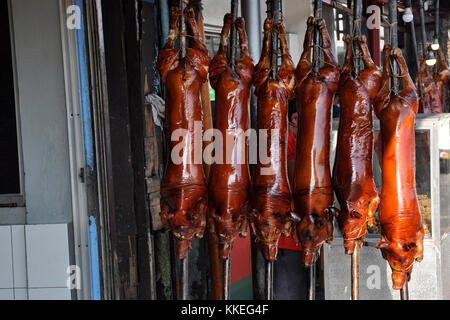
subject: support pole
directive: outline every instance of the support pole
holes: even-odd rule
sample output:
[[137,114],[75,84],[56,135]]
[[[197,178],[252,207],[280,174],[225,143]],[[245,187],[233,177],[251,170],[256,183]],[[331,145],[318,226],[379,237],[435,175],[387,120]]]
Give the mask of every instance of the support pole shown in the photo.
[[[398,48],[398,28],[397,21],[398,23],[397,16],[397,0],[389,0],[389,13],[390,23],[392,24],[391,35],[391,49]],[[391,77],[391,81],[393,89],[393,94],[397,96],[399,90],[398,85],[398,79],[395,77]],[[398,68],[396,60],[392,58],[391,60],[392,66],[392,73],[396,76],[398,72]]]
[[[280,61],[281,59],[280,45],[279,36],[277,32],[272,32],[272,40],[270,53],[271,55],[271,69],[272,77],[277,80],[278,78],[278,70],[281,65]],[[273,27],[277,24],[282,21],[282,0],[266,0],[267,8],[267,16],[273,19]],[[274,261],[266,261],[265,268],[265,300],[273,300],[273,275]]]
[[161,31],[162,35],[161,40],[161,49],[165,44],[168,36],[169,28],[169,7],[168,0],[162,0],[160,1],[159,2],[159,11],[161,23]]
[[315,283],[316,275],[316,271],[315,252],[314,254],[313,261],[314,261],[312,265],[310,266],[309,271],[309,280],[308,287],[309,285],[308,292],[308,300],[315,300]]
[[351,282],[352,286],[352,291],[351,296],[352,294],[352,300],[359,300],[359,253],[360,249],[358,243],[355,247],[353,254],[351,256],[351,274],[352,278]]
[[266,261],[266,277],[265,275],[266,281],[266,300],[273,300],[273,274],[274,262],[272,261]]
[[[233,71],[235,71],[237,55],[237,29],[234,23],[233,23],[231,27],[230,35],[231,34],[230,40],[230,44],[228,48],[228,57],[230,61],[230,65]],[[238,16],[239,0],[231,0],[231,12],[234,16],[234,21],[236,20]]]
[[[361,35],[361,28],[362,6],[362,0],[354,0],[353,13],[353,31],[354,29],[353,37],[357,37]],[[353,41],[354,55],[353,77],[355,77],[355,78],[359,77],[360,71],[360,57],[361,51],[360,46],[358,41],[354,40]]]
[[439,39],[439,2],[440,2],[439,0],[435,0],[435,39]]
[[[412,40],[414,51],[416,66],[417,70],[417,74],[419,74],[420,70],[420,63],[418,50],[417,46],[417,42],[415,30],[414,17],[413,20],[409,23],[410,25],[410,32]],[[419,76],[418,81],[419,89],[418,87],[419,95],[421,98],[423,95],[423,91],[421,78]],[[405,8],[406,7],[412,8],[411,0],[406,0],[405,4]]]
[[[354,251],[351,256],[351,266],[352,300],[359,300],[359,247],[360,246],[356,245]],[[353,37],[355,38],[361,36],[361,28],[362,6],[362,0],[354,0],[353,11]],[[353,40],[354,60],[353,71],[352,71],[354,79],[360,76],[360,60],[361,50],[359,42],[357,40]]]
[[[185,258],[177,261],[176,275],[177,285],[177,300],[187,300],[188,296],[188,253]],[[187,49],[186,36],[186,26],[184,14],[184,11],[186,7],[186,0],[180,0],[180,8],[182,12],[180,24],[180,52],[181,58],[185,58]]]
[[[237,49],[238,38],[237,33],[237,29],[234,23],[233,23],[231,27],[230,34],[230,42],[228,48],[227,57],[230,62],[230,66],[233,71],[236,71],[236,61],[238,52]],[[230,273],[231,257],[231,253],[227,259],[222,261],[223,278],[222,289],[222,296],[223,300],[229,300],[230,296]],[[234,22],[235,22],[238,16],[239,0],[231,0],[231,12],[234,18]]]
[[[261,29],[260,0],[246,0],[241,2],[241,7],[242,15],[246,22],[246,29],[249,46],[249,54],[255,63],[259,61],[261,52]],[[253,285],[253,293],[254,299],[259,300],[264,299],[264,291],[265,261],[261,252],[258,248],[258,244],[255,242],[255,238],[251,234],[252,275]],[[252,86],[251,90],[250,107],[251,127],[255,129],[257,122],[257,100],[254,94],[254,87]]]
[[409,300],[409,293],[408,284],[408,280],[406,279],[403,287],[400,291],[400,296],[401,300]]
[[[319,60],[320,55],[319,48],[315,46],[313,48],[313,70],[316,75],[320,74],[319,73],[320,67],[320,58]],[[316,20],[321,19],[322,17],[322,0],[315,0],[314,3],[314,16]],[[315,27],[314,34],[314,40],[313,40],[315,45],[320,45],[320,35],[319,30]]]
[[231,286],[230,277],[230,271],[231,261],[231,257],[227,257],[229,258],[225,260],[223,260],[223,300],[229,300],[230,298],[230,284]]
[[[320,70],[320,55],[319,48],[315,45],[320,45],[321,42],[319,29],[315,27],[314,31],[314,35],[313,42],[314,40],[313,55],[313,71],[315,75],[318,75]],[[315,253],[312,261],[314,261],[309,270],[309,283],[308,296],[308,300],[315,300],[315,286],[316,272]],[[314,0],[314,16],[316,20],[322,19],[322,0]]]
[[[426,59],[427,53],[427,42],[428,44],[427,38],[425,24],[424,7],[423,0],[417,0],[419,1],[420,21],[421,30],[422,38],[422,54],[424,58],[425,59]],[[428,68],[426,68],[427,72],[428,74]]]
[[185,37],[186,31],[186,26],[184,14],[184,11],[186,7],[186,3],[185,0],[180,0],[180,8],[182,12],[181,18],[180,21],[180,50],[180,58],[184,58],[186,55],[186,50],[187,52],[186,45],[186,35]]
[[[271,65],[272,75],[274,79],[277,79],[278,70],[281,65],[280,42],[278,33],[274,32],[272,34],[272,40],[271,61]],[[268,17],[273,18],[273,24],[274,26],[278,23],[282,21],[282,4],[281,0],[267,0],[267,11]]]
[[188,254],[185,259],[178,260],[177,263],[176,273],[177,287],[177,300],[188,300]]

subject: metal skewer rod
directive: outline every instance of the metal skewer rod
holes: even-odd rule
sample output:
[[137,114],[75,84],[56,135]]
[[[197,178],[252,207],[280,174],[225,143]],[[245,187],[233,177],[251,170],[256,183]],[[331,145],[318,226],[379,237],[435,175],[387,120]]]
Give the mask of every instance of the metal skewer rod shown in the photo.
[[231,257],[227,257],[229,258],[225,260],[223,260],[223,300],[229,300],[230,298],[230,284],[231,286],[230,277],[230,271],[231,261]]
[[[362,5],[362,0],[354,0],[353,11],[353,28],[354,32],[353,37],[357,37],[361,35],[361,27]],[[353,40],[353,45],[355,57],[354,58],[353,75],[355,78],[359,76],[360,72],[360,61],[361,49],[358,41],[357,40]]]
[[401,300],[409,300],[409,293],[408,284],[408,280],[406,279],[404,283],[404,285],[402,289],[400,291],[400,296]]
[[[272,74],[275,79],[277,79],[278,70],[281,64],[280,61],[281,57],[280,50],[280,41],[279,36],[277,32],[272,32],[272,37],[271,63]],[[271,0],[270,6],[268,5],[269,16],[273,18],[273,27],[277,24],[282,21],[282,4],[281,0]]]
[[[314,46],[313,49],[313,70],[316,75],[319,73],[320,67],[320,63],[319,59],[320,55],[320,52],[318,47]],[[321,19],[322,17],[322,0],[315,0],[314,3],[314,16],[316,20]],[[313,40],[315,45],[320,45],[320,33],[317,27],[316,27],[314,31],[314,40]]]
[[[271,71],[273,79],[278,79],[278,69],[280,65],[279,61],[281,57],[280,50],[280,45],[279,36],[277,32],[272,32],[272,40],[270,53],[271,55]],[[267,9],[267,13],[268,17],[273,18],[273,27],[277,24],[282,21],[282,4],[281,0],[266,0]],[[265,296],[266,300],[273,300],[273,276],[274,262],[266,260],[265,271]]]
[[[231,27],[230,35],[230,44],[228,50],[228,57],[230,60],[230,65],[233,71],[235,71],[237,55],[237,44],[238,40],[237,33],[237,29],[234,23],[233,23]],[[234,17],[234,21],[236,20],[238,16],[239,0],[231,0],[231,13],[232,13]]]
[[[414,19],[409,23],[410,27],[410,31],[412,39],[415,57],[415,60],[418,74],[420,71],[420,64],[419,55],[417,47],[417,40],[415,30]],[[419,95],[421,98],[423,95],[421,78],[419,76],[418,80],[419,88],[418,87]],[[406,0],[405,7],[413,8],[412,7],[411,0]]]
[[[319,60],[320,56],[320,52],[317,46],[320,45],[320,33],[317,27],[314,30],[314,36],[313,43],[314,41],[313,52],[313,71],[315,75],[318,75],[320,70],[320,62]],[[316,271],[315,254],[314,252],[313,263],[309,269],[309,277],[308,300],[315,300],[315,287]],[[316,21],[322,18],[322,0],[314,0],[314,17]]]
[[184,11],[186,7],[186,0],[180,0],[180,2],[179,6],[182,12],[180,19],[180,54],[180,58],[184,58],[186,55],[187,48],[185,47],[187,46],[186,39],[186,20],[184,15]]
[[[419,0],[419,1],[420,23],[422,36],[422,54],[424,59],[428,58],[427,57],[427,42],[428,44],[427,38],[425,25],[424,6],[423,0]],[[428,76],[429,72],[428,68],[425,69]]]
[[[398,48],[398,42],[397,9],[397,0],[389,0],[389,16],[391,25],[391,48],[394,49],[394,48]],[[393,95],[397,95],[399,90],[398,83],[398,79],[395,77],[391,77],[391,81],[393,89]],[[392,73],[397,76],[398,70],[397,61],[393,58],[391,59],[392,69]]]
[[266,287],[266,300],[273,300],[273,274],[274,262],[272,261],[266,261]]
[[313,261],[314,261],[312,265],[310,266],[309,271],[309,280],[308,287],[309,285],[308,292],[308,300],[315,300],[315,290],[316,270],[316,261],[315,256],[316,254],[314,253]]
[[[176,284],[177,300],[187,300],[188,298],[188,253],[185,258],[177,261],[176,272]],[[179,44],[180,50],[180,58],[185,58],[187,49],[186,36],[186,20],[184,15],[184,11],[187,4],[187,0],[180,0],[179,7],[182,13],[180,19],[180,40]],[[176,242],[174,239],[175,243],[176,248]]]
[[188,256],[185,258],[177,261],[176,274],[176,278],[177,282],[176,284],[177,296],[177,300],[188,300]]
[[439,42],[439,2],[440,2],[439,0],[435,0],[435,37]]
[[[236,71],[237,47],[238,38],[237,33],[237,29],[234,22],[235,22],[238,16],[239,0],[231,0],[231,12],[233,15],[234,20],[231,26],[230,34],[229,47],[228,45],[227,55],[230,62],[230,66],[233,71]],[[223,300],[230,300],[230,275],[231,257],[231,253],[227,259],[223,260],[222,263],[223,280],[222,289],[223,290],[222,295]]]
[[[351,295],[353,300],[359,300],[359,245],[357,244],[351,256],[351,275],[352,291]],[[353,36],[355,38],[361,36],[361,27],[362,5],[362,0],[354,0],[353,9],[353,31],[354,29]],[[360,61],[361,49],[358,41],[353,39],[354,60],[353,71],[353,75],[356,79],[360,74]]]
[[352,290],[351,294],[352,296],[352,300],[359,300],[359,251],[360,249],[358,243],[355,247],[354,251],[351,256],[351,278]]

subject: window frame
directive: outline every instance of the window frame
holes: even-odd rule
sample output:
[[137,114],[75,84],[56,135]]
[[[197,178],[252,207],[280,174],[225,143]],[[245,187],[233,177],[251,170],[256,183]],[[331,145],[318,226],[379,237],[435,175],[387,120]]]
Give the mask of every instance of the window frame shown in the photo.
[[24,198],[25,198],[24,191],[24,178],[22,138],[21,132],[20,119],[19,96],[19,92],[17,74],[17,64],[15,46],[13,18],[12,11],[11,0],[7,0],[8,14],[11,49],[11,56],[13,75],[14,98],[16,117],[17,143],[18,156],[19,172],[19,176],[20,192],[12,194],[0,194],[0,208],[19,207],[24,207],[25,203]]

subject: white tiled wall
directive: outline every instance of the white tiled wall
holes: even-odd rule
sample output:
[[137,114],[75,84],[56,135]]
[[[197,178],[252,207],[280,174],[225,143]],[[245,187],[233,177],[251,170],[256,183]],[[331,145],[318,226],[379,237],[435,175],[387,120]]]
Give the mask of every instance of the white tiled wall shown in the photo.
[[28,225],[0,226],[0,300],[64,300],[71,299],[71,292],[67,287],[66,283],[69,276],[66,272],[70,264],[68,224],[55,224],[53,225]]
[[[0,226],[0,279],[0,289],[13,289],[13,265],[12,256],[11,233],[11,226]],[[4,296],[9,294],[4,291],[0,293],[0,299]]]

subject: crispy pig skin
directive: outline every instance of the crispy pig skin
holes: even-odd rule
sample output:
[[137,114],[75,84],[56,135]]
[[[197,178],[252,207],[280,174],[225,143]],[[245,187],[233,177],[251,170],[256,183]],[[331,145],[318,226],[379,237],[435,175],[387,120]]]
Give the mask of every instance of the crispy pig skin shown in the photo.
[[[217,54],[212,61],[210,67],[210,82],[216,93],[215,108],[214,129],[219,130],[224,138],[222,146],[216,145],[222,148],[222,159],[213,163],[210,170],[208,213],[213,222],[211,226],[218,237],[219,243],[219,256],[223,259],[228,259],[233,242],[238,235],[246,237],[248,226],[248,191],[250,183],[250,176],[248,164],[248,142],[243,134],[250,128],[249,101],[254,65],[248,53],[248,47],[244,20],[241,18],[235,19],[240,43],[240,58],[236,62],[235,72],[230,66],[230,62],[226,55],[230,29],[234,19],[232,13],[224,16],[224,24],[221,35],[221,43]],[[232,151],[226,142],[225,136],[232,139]],[[231,157],[234,155],[243,157],[240,159]]]
[[177,7],[172,7],[169,35],[165,46],[159,54],[158,65],[162,81],[166,87],[166,110],[165,129],[169,155],[161,185],[161,217],[165,227],[173,232],[176,240],[176,259],[184,259],[191,246],[193,238],[202,238],[206,222],[207,196],[207,186],[202,163],[196,164],[194,152],[194,139],[184,138],[185,144],[180,154],[182,161],[174,161],[171,156],[172,151],[179,141],[171,141],[172,134],[179,129],[183,129],[193,135],[196,121],[202,121],[202,105],[200,99],[200,92],[201,86],[207,79],[208,69],[210,62],[206,48],[202,42],[196,23],[193,8],[187,7],[185,11],[187,25],[192,35],[190,39],[191,47],[187,49],[186,57],[180,59],[179,52],[174,46],[177,35],[177,28],[181,12]]
[[[393,289],[401,289],[406,281],[410,279],[414,261],[421,261],[423,257],[423,245],[424,231],[422,223],[422,217],[416,193],[415,168],[415,131],[414,127],[415,117],[418,110],[418,99],[415,86],[409,75],[406,63],[399,48],[392,49],[387,44],[383,50],[385,57],[381,88],[374,103],[376,115],[379,119],[382,138],[382,187],[380,205],[381,240],[376,247],[381,249],[383,257],[387,260],[392,270]],[[399,77],[402,87],[398,94],[393,93],[390,86],[390,58],[396,59],[399,69]]]
[[335,160],[333,170],[333,188],[340,205],[340,210],[335,209],[339,227],[344,239],[345,254],[352,254],[357,244],[361,248],[367,229],[367,224],[371,225],[375,223],[374,216],[379,200],[374,180],[372,166],[373,134],[373,102],[379,90],[381,82],[381,71],[372,60],[367,45],[365,35],[357,38],[362,53],[362,57],[365,67],[356,79],[352,74],[354,57],[353,40],[347,35],[344,39],[347,45],[346,59],[341,72],[339,87],[340,99],[340,118]]
[[[334,95],[338,88],[340,70],[331,49],[331,41],[324,20],[315,21],[312,16],[308,20],[308,25],[304,43],[304,50],[296,71],[297,84],[296,89],[297,106],[299,114],[299,126],[297,136],[297,144],[293,194],[296,219],[294,237],[299,240],[303,249],[303,255],[302,259],[305,266],[311,266],[320,254],[318,252],[325,241],[331,242],[333,230],[331,210],[328,209],[333,203],[333,194],[329,159],[330,149],[330,133],[331,111]],[[324,66],[320,68],[318,75],[314,74],[311,56],[313,26],[318,26],[322,42],[322,49],[324,56]]]
[[[287,172],[287,128],[288,100],[293,97],[295,82],[294,66],[288,49],[286,33],[283,23],[279,23],[273,26],[273,19],[267,18],[264,24],[264,33],[263,48],[261,58],[255,69],[254,79],[255,91],[258,101],[258,109],[257,124],[259,130],[267,129],[267,158],[271,160],[267,164],[259,157],[252,174],[251,195],[250,194],[252,212],[250,216],[250,224],[253,233],[262,246],[266,260],[271,261],[276,260],[278,242],[281,235],[289,235],[291,220],[290,212],[291,208],[291,192]],[[281,39],[281,49],[282,63],[276,78],[271,73],[270,53],[271,33],[273,27]],[[278,134],[272,135],[272,130],[278,130]]]

